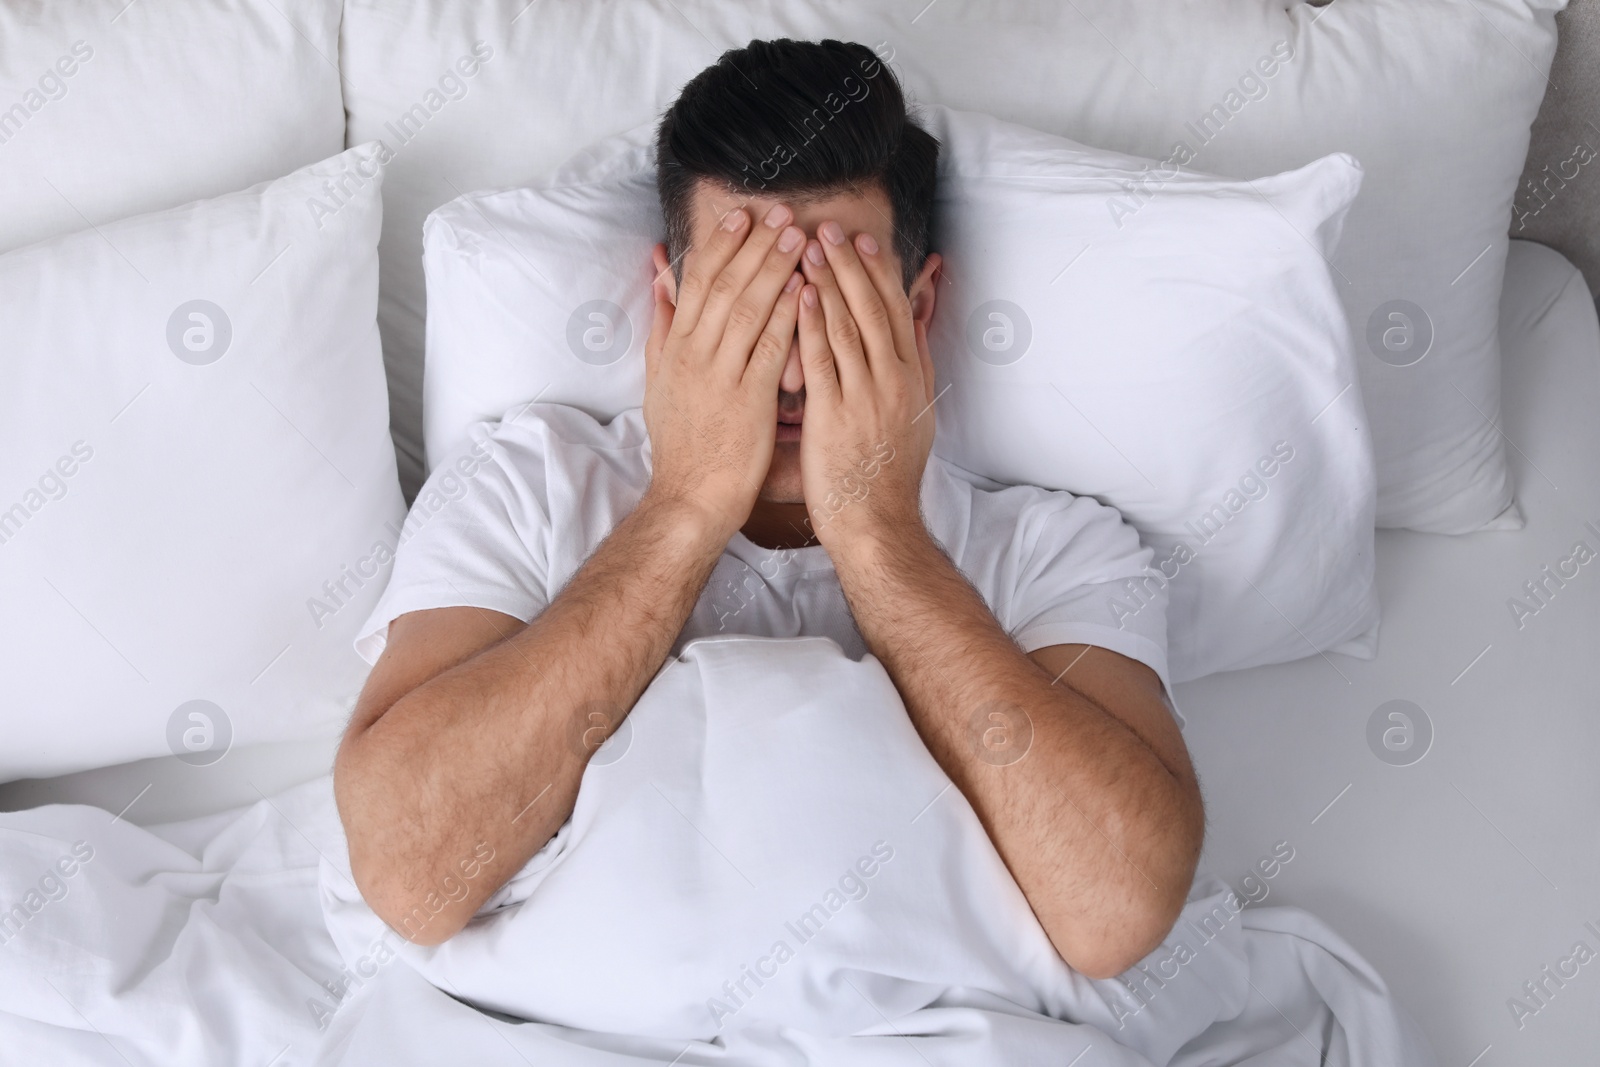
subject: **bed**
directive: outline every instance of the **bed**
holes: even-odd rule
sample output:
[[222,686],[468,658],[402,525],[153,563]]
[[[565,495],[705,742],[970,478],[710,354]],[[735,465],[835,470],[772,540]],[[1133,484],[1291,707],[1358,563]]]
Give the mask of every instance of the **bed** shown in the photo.
[[[1380,537],[1379,572],[1386,612],[1382,653],[1371,663],[1337,655],[1231,673],[1181,685],[1176,691],[1210,811],[1205,867],[1242,877],[1281,840],[1291,843],[1295,857],[1270,884],[1273,901],[1296,903],[1325,918],[1378,967],[1433,1041],[1443,1063],[1577,1063],[1600,1039],[1594,995],[1576,982],[1519,1028],[1505,1003],[1584,936],[1600,884],[1590,814],[1600,802],[1594,773],[1596,665],[1581,636],[1600,621],[1600,594],[1574,582],[1532,633],[1518,631],[1504,601],[1600,515],[1600,500],[1582,478],[1600,456],[1600,433],[1588,415],[1600,401],[1600,327],[1581,275],[1557,252],[1521,241],[1513,249],[1502,311],[1508,360],[1506,434],[1518,447],[1530,525],[1518,535],[1487,534],[1451,541],[1446,559],[1436,538],[1393,530]],[[171,758],[5,787],[5,806],[14,812],[54,803],[50,819],[109,821],[116,812],[198,860],[221,897],[229,915],[261,894],[261,857],[286,864],[269,932],[303,982],[276,992],[282,1013],[315,1023],[316,981],[338,981],[345,969],[325,936],[315,894],[316,832],[303,813],[324,784],[333,744],[321,742],[238,751],[214,768],[196,769]],[[1367,744],[1371,713],[1398,698],[1425,709],[1433,733],[1422,756],[1402,766],[1383,760]],[[82,1062],[103,1062],[105,1037],[80,1030]],[[271,990],[275,970],[260,966],[241,971]],[[178,817],[203,806],[222,810],[192,818]],[[1537,687],[1519,681],[1523,670],[1538,674]],[[13,831],[29,824],[18,814],[5,822]]]
[[[1513,240],[1506,257],[1497,324],[1504,365],[1501,413],[1485,420],[1504,447],[1526,526],[1450,536],[1393,528],[1376,532],[1376,590],[1384,612],[1372,660],[1309,647],[1303,659],[1181,681],[1173,690],[1209,806],[1204,869],[1235,882],[1286,842],[1294,853],[1259,901],[1301,906],[1325,921],[1375,966],[1430,1040],[1442,1065],[1584,1063],[1600,1045],[1600,981],[1587,966],[1564,972],[1577,941],[1600,941],[1600,842],[1594,832],[1600,805],[1600,669],[1592,648],[1600,627],[1600,585],[1575,543],[1600,547],[1600,334],[1591,280],[1547,244]],[[6,1062],[111,1063],[154,1047],[190,1062],[318,1063],[317,1037],[371,976],[353,973],[327,937],[317,896],[318,870],[338,839],[328,833],[328,774],[338,737],[324,728],[317,736],[236,745],[211,764],[165,756],[0,784],[6,840],[70,838],[78,827],[97,825],[135,893],[113,900],[104,972],[65,979],[129,994],[90,1004],[41,986],[34,1021],[6,1020],[19,1050],[0,1049]],[[388,15],[354,2],[348,15],[380,26],[362,41],[291,6],[288,22],[312,54],[300,72],[351,114],[331,150],[357,144],[416,96],[415,79],[373,87],[373,64],[400,39],[399,69],[428,72],[452,43],[431,49],[414,43],[420,27],[443,18],[425,6]],[[512,184],[556,163],[578,145],[558,137],[509,164],[485,154],[446,178],[434,166],[480,133],[487,102],[451,104],[481,110],[454,134],[417,145],[388,179],[385,227],[418,223],[425,212],[473,187]],[[385,231],[385,358],[421,306],[396,273],[416,238]],[[1595,223],[1556,214],[1583,208],[1577,188],[1541,215],[1539,237],[1592,264]],[[142,1045],[140,1013],[179,1003],[216,1022]],[[391,415],[420,422],[420,369],[390,362]],[[252,993],[258,1009],[246,1014],[195,974],[201,968],[224,969]],[[276,173],[266,163],[164,196],[174,204]],[[399,443],[401,480],[414,495],[424,464],[419,432]],[[700,53],[687,67],[716,55],[693,8],[674,32]],[[481,16],[516,39],[520,2]],[[910,36],[930,51],[909,53],[913,77],[924,77],[938,46]],[[464,1049],[468,1036],[440,1031],[436,1052]],[[642,116],[622,108],[600,133],[626,129]],[[1563,19],[1587,27],[1593,7],[1575,3]],[[327,154],[327,129],[321,143],[294,148],[307,160]],[[1539,156],[1567,152],[1554,142],[1534,144],[1527,167]],[[984,90],[966,87],[952,96],[981,105]],[[1557,128],[1563,116],[1544,113],[1536,130]],[[1105,127],[1113,116],[1089,115],[1079,125]],[[1582,105],[1555,93],[1560,105],[1569,117]],[[132,204],[92,207],[98,219]],[[479,1054],[504,1055],[492,1038]],[[451,23],[444,35],[474,36]],[[648,74],[670,84],[669,67]]]
[[[1568,553],[1598,508],[1588,466],[1600,445],[1586,414],[1600,385],[1594,307],[1581,276],[1558,254],[1543,246],[1514,242],[1501,310],[1507,367],[1504,431],[1511,441],[1529,527],[1516,534],[1483,533],[1447,542],[1403,531],[1380,531],[1377,568],[1385,611],[1379,658],[1369,663],[1335,655],[1204,679],[1178,687],[1209,805],[1208,861],[1217,869],[1243,871],[1277,839],[1292,840],[1298,852],[1280,887],[1285,894],[1352,934],[1428,1029],[1443,1062],[1580,1063],[1597,1039],[1593,994],[1574,986],[1518,1028],[1506,1001],[1584,934],[1599,876],[1590,813],[1599,798],[1592,763],[1596,682],[1585,647],[1600,618],[1594,592],[1574,583],[1521,631],[1506,603],[1551,560]],[[1420,707],[1431,723],[1431,745],[1418,715],[1416,748],[1388,762],[1368,743],[1370,719],[1396,699]]]

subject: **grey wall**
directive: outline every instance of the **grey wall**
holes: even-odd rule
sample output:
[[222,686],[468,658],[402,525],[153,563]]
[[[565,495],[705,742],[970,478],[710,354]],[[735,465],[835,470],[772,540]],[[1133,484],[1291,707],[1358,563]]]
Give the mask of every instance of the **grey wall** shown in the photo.
[[1600,0],[1572,0],[1567,9],[1557,17],[1560,39],[1543,105],[1533,127],[1529,157],[1518,192],[1510,226],[1511,236],[1539,241],[1561,251],[1583,272],[1592,292],[1600,294]]

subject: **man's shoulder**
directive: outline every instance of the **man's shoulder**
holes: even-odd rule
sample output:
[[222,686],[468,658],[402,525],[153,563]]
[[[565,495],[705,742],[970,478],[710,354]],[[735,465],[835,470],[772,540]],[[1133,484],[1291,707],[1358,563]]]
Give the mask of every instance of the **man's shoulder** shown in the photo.
[[528,402],[508,409],[497,422],[491,424],[493,435],[501,439],[618,452],[648,451],[648,435],[645,429],[642,408],[631,408],[604,422],[587,410],[573,405],[553,402]]
[[649,481],[649,440],[640,408],[629,409],[604,422],[584,409],[562,403],[522,403],[506,411],[498,421],[487,422],[472,436],[486,440],[509,475],[531,482],[547,483],[552,476],[615,479],[630,484]]
[[486,508],[493,499],[514,515],[535,504],[555,521],[557,511],[570,510],[580,498],[621,499],[642,492],[649,481],[648,439],[640,409],[631,409],[605,422],[580,408],[557,403],[519,403],[498,418],[472,424],[459,447],[436,463],[420,496],[455,498],[461,494],[462,482]]
[[1022,543],[1035,542],[1042,533],[1049,542],[1061,545],[1087,538],[1095,542],[1131,535],[1136,542],[1139,536],[1119,510],[1091,495],[1033,485],[1004,483],[971,471],[935,455],[930,455],[929,472],[924,487],[924,510],[930,525],[945,527],[933,531],[943,539],[944,532],[966,534],[961,539],[977,551],[1002,552],[1014,550]]
[[925,495],[959,501],[968,507],[975,507],[992,512],[1016,512],[1047,501],[1063,507],[1080,498],[1068,491],[1050,489],[1028,484],[1013,484],[999,481],[968,470],[934,453],[929,456],[929,473],[924,489]]

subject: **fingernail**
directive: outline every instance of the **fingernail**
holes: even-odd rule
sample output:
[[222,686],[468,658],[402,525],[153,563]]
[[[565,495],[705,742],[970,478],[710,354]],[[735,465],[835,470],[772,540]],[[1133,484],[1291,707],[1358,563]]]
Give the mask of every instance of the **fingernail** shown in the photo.
[[792,273],[783,288],[783,293],[792,293],[803,281],[802,276],[798,273]]
[[723,216],[720,227],[728,231],[736,231],[742,227],[747,220],[745,213],[739,209],[733,209]]
[[788,208],[780,203],[769,210],[764,219],[766,226],[773,228],[778,228],[784,225],[789,221],[790,215]]
[[805,253],[807,258],[813,264],[817,266],[823,266],[827,263],[821,245],[814,241],[809,243]]
[[834,245],[841,245],[844,241],[844,235],[842,230],[836,222],[826,221],[819,228],[819,234],[830,243]]
[[781,251],[786,253],[791,252],[805,239],[802,231],[794,227],[788,227],[780,236],[777,243],[777,248]]
[[817,293],[814,286],[808,285],[802,291],[802,299],[807,307],[815,308],[817,305]]
[[857,236],[857,245],[861,252],[867,255],[875,255],[878,251],[879,246],[875,239],[868,233],[863,233]]

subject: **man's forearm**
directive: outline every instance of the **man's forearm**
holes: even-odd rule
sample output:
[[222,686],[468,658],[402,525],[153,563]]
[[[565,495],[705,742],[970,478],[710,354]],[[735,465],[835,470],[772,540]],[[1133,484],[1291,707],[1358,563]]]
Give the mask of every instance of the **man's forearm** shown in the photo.
[[[435,944],[450,936],[557,831],[571,813],[589,754],[613,732],[660,667],[726,544],[687,509],[649,497],[616,527],[551,604],[531,623],[402,696],[364,730],[347,737],[340,751],[335,780],[357,886],[381,917],[417,943]],[[407,916],[426,916],[420,929]]]
[[[1002,631],[982,599],[920,525],[894,540],[864,539],[835,558],[842,585],[866,644],[888,669],[927,748],[966,797],[1064,960],[1093,978],[1118,973],[1160,942],[1186,896],[1198,851],[1202,819],[1186,768],[1169,768],[1128,726],[1068,686],[1058,685]],[[1023,732],[1032,723],[1024,757],[999,759],[983,745],[983,731],[998,723]]]

